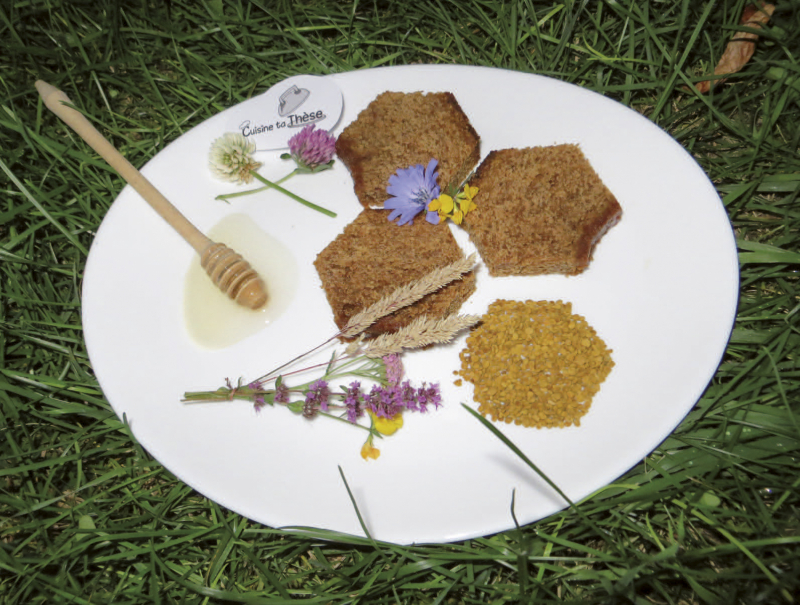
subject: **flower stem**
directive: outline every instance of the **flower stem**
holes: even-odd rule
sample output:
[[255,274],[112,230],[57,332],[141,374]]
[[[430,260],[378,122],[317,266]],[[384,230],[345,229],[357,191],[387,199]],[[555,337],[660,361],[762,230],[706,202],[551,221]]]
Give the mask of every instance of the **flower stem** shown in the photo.
[[337,217],[336,213],[321,207],[308,201],[285,189],[276,183],[271,182],[254,171],[250,173],[258,180],[268,186],[273,188],[306,206],[327,215],[331,217]]
[[[334,335],[322,343],[307,351],[299,355],[287,362],[268,372],[264,375],[256,379],[259,382],[270,380],[274,380],[280,370],[291,365],[300,359],[320,349],[335,339],[337,335]],[[321,365],[327,365],[327,362]]]
[[[229,199],[256,193],[273,188],[272,184],[253,189],[225,194],[218,195],[215,199],[224,201]],[[299,170],[296,169],[291,172],[273,183],[276,185],[281,184],[293,176],[299,173]]]
[[336,420],[343,422],[351,426],[355,426],[362,429],[372,433],[374,432],[372,427],[368,427],[355,423],[351,422],[345,418],[332,414],[320,411],[316,412],[321,416],[327,417]]

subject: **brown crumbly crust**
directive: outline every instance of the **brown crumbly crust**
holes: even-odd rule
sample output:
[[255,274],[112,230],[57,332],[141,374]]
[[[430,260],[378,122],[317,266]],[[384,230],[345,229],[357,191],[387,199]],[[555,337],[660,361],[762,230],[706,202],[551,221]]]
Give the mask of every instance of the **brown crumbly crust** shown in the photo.
[[479,188],[475,201],[477,208],[465,217],[463,224],[492,276],[556,274],[574,275],[583,272],[590,262],[594,246],[608,229],[619,221],[622,211],[620,205],[595,172],[577,145],[564,145],[492,151],[481,164],[470,184]]
[[[343,328],[351,317],[401,286],[420,278],[435,269],[457,261],[463,254],[446,224],[433,225],[418,217],[410,224],[400,226],[388,220],[386,211],[365,209],[319,254],[314,262],[338,327]],[[441,318],[458,311],[461,305],[475,290],[475,275],[471,272],[463,277],[428,295],[416,303],[382,318],[365,331],[365,335],[373,336],[385,332],[392,332],[423,315],[433,318]]]
[[365,208],[381,208],[388,195],[386,191],[389,179],[397,170],[418,164],[426,166],[433,157],[438,161],[439,185],[444,193],[449,184],[459,185],[469,174],[480,158],[480,139],[452,93],[414,93],[384,92],[372,101],[340,135],[336,143],[336,153],[352,174],[356,196]]

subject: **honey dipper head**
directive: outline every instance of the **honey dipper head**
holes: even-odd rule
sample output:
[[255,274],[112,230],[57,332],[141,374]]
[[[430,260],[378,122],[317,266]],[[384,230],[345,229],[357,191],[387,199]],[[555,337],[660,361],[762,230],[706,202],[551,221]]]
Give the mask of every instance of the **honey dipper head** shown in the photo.
[[242,306],[255,310],[264,306],[268,299],[265,284],[256,271],[241,256],[222,243],[212,243],[201,253],[201,265],[218,288],[230,298]]
[[256,275],[255,278],[242,285],[236,296],[235,301],[242,306],[255,310],[259,309],[267,303],[268,297],[264,283],[262,279]]

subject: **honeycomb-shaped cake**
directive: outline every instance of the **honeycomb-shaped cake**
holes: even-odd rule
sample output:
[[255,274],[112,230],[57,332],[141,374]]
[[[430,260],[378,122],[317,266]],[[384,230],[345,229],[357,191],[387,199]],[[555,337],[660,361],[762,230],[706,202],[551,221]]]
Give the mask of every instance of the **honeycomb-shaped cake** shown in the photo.
[[361,204],[366,208],[381,208],[388,197],[386,190],[390,176],[400,169],[419,164],[425,167],[432,158],[438,161],[439,185],[444,193],[451,184],[458,187],[480,160],[480,139],[452,93],[413,93],[385,92],[376,97],[338,137],[336,145],[336,154],[348,168],[353,179],[355,192]]
[[[411,224],[400,226],[388,220],[386,211],[365,209],[318,255],[314,263],[333,312],[335,322],[341,330],[352,316],[404,285],[421,278],[435,269],[452,263],[463,257],[463,253],[453,237],[447,224],[433,225],[424,220],[416,220]],[[431,318],[441,318],[458,311],[461,305],[475,290],[475,276],[471,271],[463,277],[426,296],[417,302],[380,319],[365,331],[366,336],[397,330],[423,314]]]
[[480,188],[475,200],[477,207],[464,218],[464,224],[491,276],[532,275],[555,273],[574,275],[583,272],[588,266],[597,241],[621,218],[622,210],[617,200],[601,180],[577,145],[565,144],[553,146],[492,151],[480,165],[469,184]]

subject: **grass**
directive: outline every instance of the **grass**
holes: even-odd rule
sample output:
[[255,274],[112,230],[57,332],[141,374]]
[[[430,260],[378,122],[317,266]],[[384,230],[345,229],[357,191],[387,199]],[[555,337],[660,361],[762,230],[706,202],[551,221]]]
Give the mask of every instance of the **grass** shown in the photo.
[[[11,0],[0,5],[0,431],[0,601],[8,604],[283,603],[301,599],[311,603],[656,603],[673,604],[790,603],[800,594],[800,384],[798,314],[800,154],[800,17],[797,2],[781,1],[748,66],[703,97],[686,88],[710,72],[738,25],[744,1],[503,2],[499,0],[403,2],[345,0],[202,0],[198,2]],[[715,184],[733,223],[741,253],[741,292],[735,328],[724,358],[705,394],[674,433],[639,465],[580,504],[532,525],[461,543],[404,548],[320,531],[300,537],[255,524],[196,494],[143,451],[104,400],[87,357],[81,333],[80,283],[93,233],[124,183],[40,105],[32,84],[38,76],[69,92],[74,103],[97,121],[107,135],[137,167],[189,128],[289,76],[410,63],[466,63],[540,73],[603,93],[639,111],[671,134],[694,156]]]

